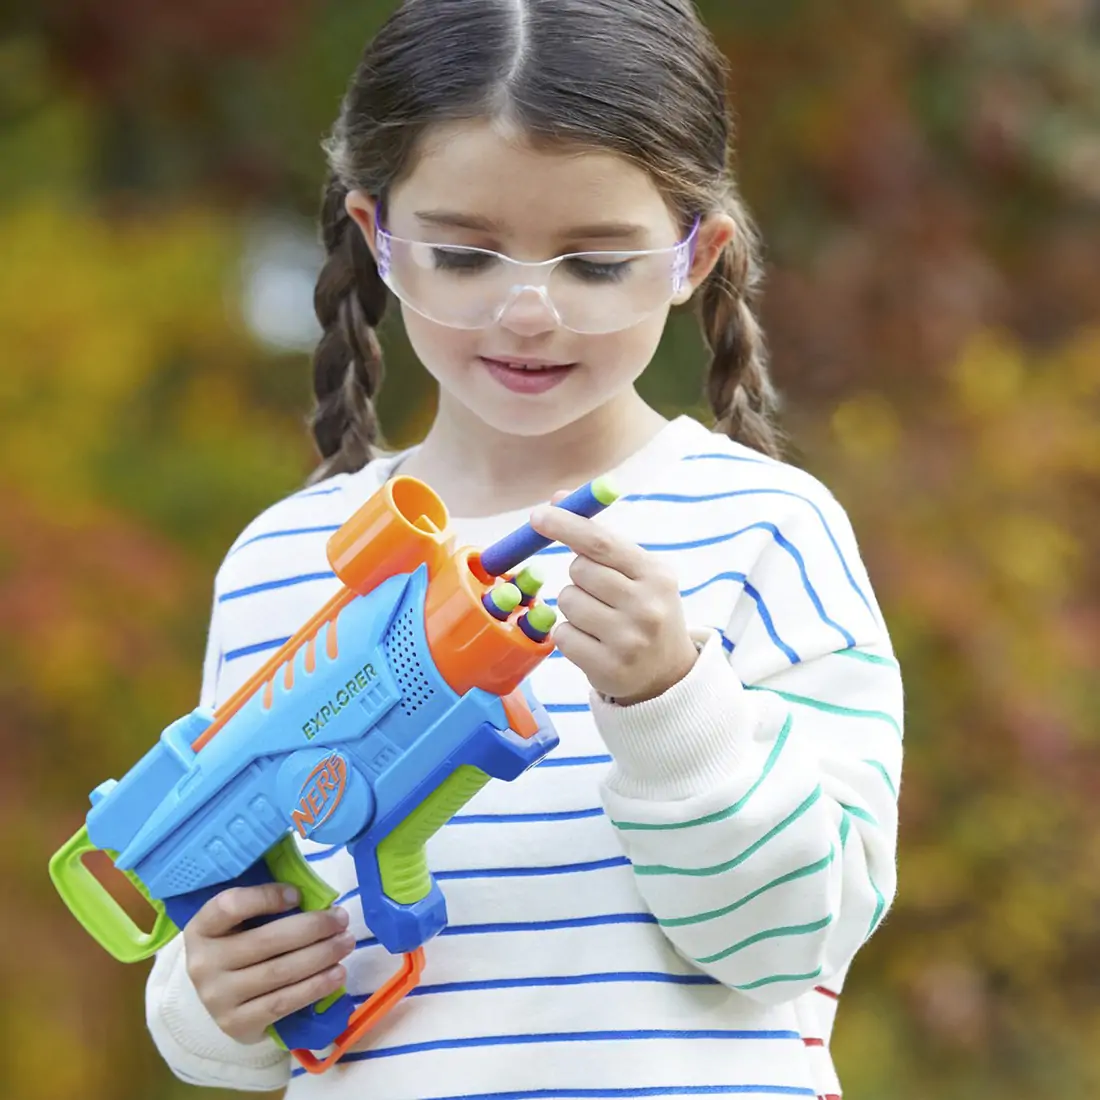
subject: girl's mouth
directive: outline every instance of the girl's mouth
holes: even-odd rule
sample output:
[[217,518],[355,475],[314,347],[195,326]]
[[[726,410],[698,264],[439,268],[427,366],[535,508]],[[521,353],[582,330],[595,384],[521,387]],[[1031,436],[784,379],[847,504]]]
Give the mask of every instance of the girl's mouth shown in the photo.
[[481,361],[496,380],[511,392],[535,395],[544,393],[562,383],[576,367],[576,363],[558,363],[535,359],[496,359],[480,356]]

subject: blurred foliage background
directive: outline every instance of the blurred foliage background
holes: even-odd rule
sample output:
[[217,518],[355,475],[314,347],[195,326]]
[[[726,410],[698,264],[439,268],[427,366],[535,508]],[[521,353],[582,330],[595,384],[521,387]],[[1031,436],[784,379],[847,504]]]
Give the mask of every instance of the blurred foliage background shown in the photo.
[[[840,1012],[834,1049],[850,1100],[1019,1100],[1100,1096],[1100,722],[1100,5],[1090,0],[711,0],[700,5],[730,57],[739,122],[740,180],[770,247],[765,313],[797,462],[825,478],[851,513],[907,675],[909,705],[899,903],[857,961]],[[167,1073],[143,1030],[143,967],[121,968],[81,933],[54,895],[44,871],[49,854],[80,824],[90,787],[131,764],[167,722],[195,704],[213,572],[235,533],[261,508],[299,485],[315,460],[307,439],[312,282],[318,263],[314,218],[324,166],[319,148],[362,44],[391,6],[382,0],[13,0],[0,13],[0,814],[3,883],[0,1095],[18,1100],[176,1100],[194,1093]],[[662,409],[699,411],[703,357],[691,318],[676,318],[644,390]],[[393,326],[382,417],[391,442],[412,442],[431,419],[431,390]]]

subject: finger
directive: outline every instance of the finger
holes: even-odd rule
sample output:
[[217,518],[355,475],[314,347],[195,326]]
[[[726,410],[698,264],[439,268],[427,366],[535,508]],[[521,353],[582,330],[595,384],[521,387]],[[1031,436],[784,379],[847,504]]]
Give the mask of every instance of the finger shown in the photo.
[[553,505],[557,505],[571,494],[569,490],[559,490],[552,495],[551,502]]
[[354,950],[355,938],[349,931],[337,935],[245,969],[233,971],[226,975],[226,988],[234,1004],[242,1004],[307,980],[339,963]]
[[580,588],[571,585],[564,588],[559,595],[558,602],[559,609],[572,626],[600,642],[605,642],[614,637],[616,621],[620,619],[619,613]]
[[617,570],[630,578],[638,578],[645,570],[646,554],[641,548],[612,534],[607,528],[589,519],[556,507],[541,507],[531,514],[531,525],[539,533],[565,545],[576,553]]
[[621,572],[583,556],[576,556],[571,564],[568,575],[576,586],[610,607],[626,610],[635,596],[633,582]]
[[342,986],[346,979],[346,969],[338,965],[324,970],[290,986],[284,987],[241,1005],[230,1014],[226,1023],[238,1032],[260,1031],[275,1022],[330,995]]
[[285,912],[298,904],[299,895],[297,890],[274,883],[259,886],[230,888],[216,895],[199,910],[190,923],[196,933],[211,938],[229,934],[245,921],[261,915],[272,915]]
[[562,622],[555,630],[554,637],[557,647],[564,657],[583,671],[588,677],[590,681],[602,671],[606,662],[606,649],[600,641],[569,622]]
[[335,936],[348,928],[348,915],[345,909],[334,907],[328,910],[295,914],[277,919],[261,926],[224,938],[225,964],[228,970],[241,970]]

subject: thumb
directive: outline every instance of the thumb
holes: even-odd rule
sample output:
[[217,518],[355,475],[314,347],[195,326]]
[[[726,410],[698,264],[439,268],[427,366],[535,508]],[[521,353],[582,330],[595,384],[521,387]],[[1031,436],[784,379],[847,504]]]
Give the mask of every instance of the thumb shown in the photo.
[[560,490],[555,492],[551,498],[551,504],[554,505],[558,504],[563,500],[567,498],[570,494],[570,490]]

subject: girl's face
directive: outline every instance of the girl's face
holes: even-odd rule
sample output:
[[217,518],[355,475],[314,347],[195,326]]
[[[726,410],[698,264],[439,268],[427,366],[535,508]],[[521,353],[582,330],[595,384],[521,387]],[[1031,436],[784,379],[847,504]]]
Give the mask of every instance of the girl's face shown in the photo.
[[[388,195],[383,225],[394,237],[445,245],[487,249],[521,261],[538,262],[577,252],[631,251],[672,248],[686,236],[647,173],[619,156],[596,152],[536,152],[501,125],[479,122],[452,124],[431,131],[413,171]],[[538,293],[528,290],[513,299],[499,320],[480,330],[441,325],[403,304],[404,325],[415,352],[446,395],[461,403],[494,431],[533,437],[553,433],[627,394],[656,353],[672,303],[667,303],[622,331],[599,335],[581,334],[563,326]],[[732,221],[719,214],[701,225],[689,283],[674,301],[685,302],[706,277],[733,233]],[[374,200],[355,190],[346,203],[377,259]],[[558,268],[561,279],[575,279],[570,293],[585,295],[576,275]],[[527,282],[538,283],[542,276],[533,270]]]

